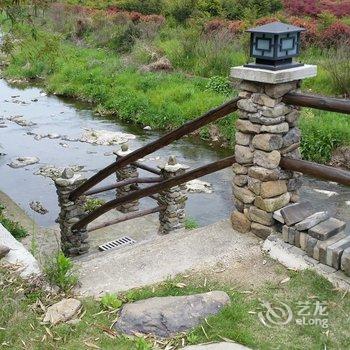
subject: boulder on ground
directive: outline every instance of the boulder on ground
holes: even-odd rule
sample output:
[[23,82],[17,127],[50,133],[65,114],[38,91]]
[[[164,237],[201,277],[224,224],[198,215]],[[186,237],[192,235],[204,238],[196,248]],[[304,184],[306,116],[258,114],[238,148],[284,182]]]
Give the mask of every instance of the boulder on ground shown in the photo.
[[120,332],[132,335],[136,333],[151,334],[165,338],[175,335],[176,333],[185,332],[199,325],[205,318],[216,314],[226,305],[230,303],[230,298],[225,292],[219,291],[214,291],[206,293],[186,296],[157,297],[139,301],[125,305],[120,312],[118,320],[113,327]]
[[13,159],[10,164],[7,164],[12,168],[19,168],[34,164],[39,162],[39,158],[35,157],[18,157],[14,159]]
[[9,248],[6,246],[0,244],[0,259],[2,259],[4,257],[10,252],[10,248]]
[[140,71],[145,72],[151,72],[168,71],[172,71],[173,69],[173,67],[170,61],[170,60],[165,57],[162,57],[156,61],[151,63],[147,65],[143,65],[140,69]]
[[55,325],[59,323],[68,321],[72,319],[76,316],[79,311],[81,307],[81,301],[71,298],[67,298],[69,299],[64,299],[48,308],[44,317],[43,322],[48,323]]

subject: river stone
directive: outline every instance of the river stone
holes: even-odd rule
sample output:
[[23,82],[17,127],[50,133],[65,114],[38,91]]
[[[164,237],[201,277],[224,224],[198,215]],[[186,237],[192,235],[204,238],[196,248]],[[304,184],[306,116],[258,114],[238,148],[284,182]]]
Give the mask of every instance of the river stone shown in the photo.
[[233,164],[232,167],[233,172],[237,175],[244,175],[248,173],[248,169],[240,164],[236,162],[236,163]]
[[248,179],[248,189],[252,191],[255,195],[260,195],[261,183],[261,181],[257,179],[250,177]]
[[262,92],[264,89],[262,84],[257,82],[253,82],[245,80],[244,80],[240,82],[239,87],[240,90],[244,90],[250,92]]
[[255,196],[248,188],[236,186],[237,185],[233,185],[233,193],[235,196],[236,197],[244,203],[247,204],[249,204],[253,202],[255,198]]
[[37,157],[18,157],[13,160],[12,160],[10,164],[7,164],[12,168],[19,168],[35,164],[39,162],[39,158]]
[[257,112],[257,108],[255,104],[249,99],[242,99],[237,102],[237,104],[238,108],[245,111],[250,113],[254,113]]
[[301,133],[299,129],[294,127],[295,128],[290,129],[283,137],[283,147],[288,147],[292,145],[300,142],[301,134]]
[[244,233],[245,233],[249,232],[251,227],[251,223],[246,216],[246,215],[238,211],[234,211],[231,215],[231,217],[230,217],[233,229],[234,229],[239,232]]
[[249,350],[249,348],[239,344],[231,342],[221,342],[219,343],[201,344],[183,347],[182,350]]
[[274,118],[270,118],[262,116],[260,113],[254,113],[256,114],[252,114],[248,117],[251,122],[265,125],[270,125],[279,124],[285,121],[285,117],[283,116],[278,117]]
[[241,119],[249,119],[250,113],[247,112],[242,110],[238,109],[236,113],[237,113],[238,117]]
[[247,91],[240,91],[238,95],[238,97],[245,99],[247,99],[251,97],[251,92]]
[[271,152],[266,152],[258,150],[257,149],[254,153],[253,158],[253,163],[259,166],[269,169],[273,169],[277,168],[280,162],[281,158],[281,154],[277,151],[275,150]]
[[263,107],[262,111],[262,115],[269,118],[274,118],[279,117],[285,115],[290,112],[290,108],[284,104],[282,103],[279,104],[273,108],[265,107]]
[[10,251],[10,248],[6,247],[8,246],[2,245],[0,243],[0,259],[4,258]]
[[296,126],[300,115],[300,112],[297,110],[293,110],[285,116],[286,121],[288,122],[291,127]]
[[160,337],[167,338],[181,332],[185,332],[199,325],[206,318],[219,312],[222,308],[230,303],[230,298],[225,292],[219,291],[214,291],[206,293],[186,296],[155,297],[124,305],[120,312],[118,320],[113,327],[118,331],[131,335],[136,333],[151,334]]
[[310,236],[323,241],[331,237],[340,232],[346,227],[346,223],[342,221],[335,218],[330,218],[309,229],[308,233]]
[[269,96],[265,94],[261,93],[253,93],[251,97],[251,100],[255,103],[261,105],[263,105],[269,107],[275,107],[280,101],[280,100],[272,98]]
[[65,322],[72,319],[75,315],[76,316],[81,307],[81,303],[78,299],[69,298],[68,299],[64,299],[57,303],[49,307],[48,308],[44,317],[43,322],[47,323],[49,322],[54,325],[55,325],[61,322]]
[[234,175],[233,182],[234,184],[241,187],[246,185],[248,182],[248,176],[246,175],[236,175],[235,177]]
[[269,96],[273,98],[278,98],[283,96],[287,93],[297,88],[297,81],[294,81],[290,82],[275,84],[265,84],[265,93]]
[[272,213],[279,209],[283,208],[285,206],[289,203],[290,199],[290,195],[288,192],[273,198],[263,198],[260,196],[256,197],[255,202],[254,200],[254,205],[260,209],[261,209],[267,212]]
[[267,226],[254,222],[251,225],[251,232],[257,236],[263,239],[265,239],[271,234],[275,231],[273,229],[271,226]]
[[272,213],[268,213],[265,211],[258,208],[254,206],[250,206],[249,211],[249,218],[253,221],[263,225],[269,226],[273,225],[274,222]]
[[303,181],[302,177],[298,176],[300,177],[295,177],[288,180],[287,187],[288,191],[296,191],[300,189],[302,187]]
[[318,212],[308,217],[295,225],[295,228],[300,231],[308,230],[309,229],[323,221],[327,220],[330,216],[328,212],[326,211],[321,211],[323,212]]
[[281,148],[283,144],[283,139],[281,135],[275,134],[258,134],[260,135],[255,135],[252,141],[253,146],[257,149],[259,149],[265,151],[271,151],[276,150]]
[[236,143],[237,144],[245,146],[247,146],[249,145],[252,138],[252,136],[250,134],[244,133],[237,131],[235,135],[235,139]]
[[252,163],[254,154],[253,154],[252,150],[248,147],[239,145],[236,145],[235,148],[235,158],[238,163],[246,164],[251,163]]
[[278,180],[279,178],[279,173],[277,169],[267,169],[263,167],[254,166],[249,168],[248,173],[249,176],[257,179],[263,181],[269,181]]
[[196,179],[189,181],[186,184],[186,188],[188,192],[193,193],[204,193],[211,194],[213,191],[212,185],[208,182],[202,180]]
[[285,122],[283,123],[282,123],[274,125],[262,125],[260,131],[262,132],[273,133],[277,133],[277,134],[281,133],[285,133],[289,131],[289,124]]
[[256,124],[254,124],[248,120],[244,120],[238,119],[236,122],[236,129],[244,133],[258,134],[260,131],[261,126]]
[[278,180],[276,181],[271,181],[263,182],[261,183],[260,192],[260,196],[264,198],[269,198],[277,196],[287,192],[287,186],[285,181],[283,180]]

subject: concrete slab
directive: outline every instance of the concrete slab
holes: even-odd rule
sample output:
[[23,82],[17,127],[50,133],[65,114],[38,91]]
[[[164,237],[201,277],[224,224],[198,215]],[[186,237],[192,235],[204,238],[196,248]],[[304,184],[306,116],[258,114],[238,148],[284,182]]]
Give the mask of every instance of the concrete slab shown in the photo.
[[189,346],[182,348],[184,350],[249,350],[249,348],[239,344],[231,342],[221,342],[219,343],[201,344]]
[[272,71],[256,68],[247,67],[241,66],[231,68],[231,78],[239,79],[263,83],[276,84],[294,81],[316,76],[317,74],[317,65],[309,65],[305,64],[305,65],[298,67],[276,71]]
[[97,296],[109,292],[117,292],[160,282],[168,278],[192,269],[199,270],[216,264],[229,256],[233,260],[242,261],[242,255],[246,254],[248,260],[251,249],[259,244],[259,239],[251,234],[241,234],[233,230],[229,220],[225,220],[206,227],[190,231],[179,232],[164,236],[159,236],[153,241],[138,245],[126,247],[120,250],[97,254],[92,257],[86,256],[75,260],[79,273],[79,280],[81,284],[80,292],[85,295],[92,295]]
[[0,223],[0,244],[9,247],[10,251],[1,261],[12,265],[18,265],[18,270],[17,270],[22,278],[36,277],[42,275],[37,261],[29,251],[18,241],[12,236],[8,230],[6,230]]

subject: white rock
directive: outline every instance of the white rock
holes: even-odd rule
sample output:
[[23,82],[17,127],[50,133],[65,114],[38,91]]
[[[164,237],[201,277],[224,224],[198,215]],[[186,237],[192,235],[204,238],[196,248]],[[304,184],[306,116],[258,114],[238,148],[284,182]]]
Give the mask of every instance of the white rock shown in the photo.
[[142,129],[148,131],[152,130],[153,129],[149,126],[146,126]]
[[71,298],[67,299],[64,299],[48,308],[44,317],[43,322],[48,323],[55,325],[61,322],[65,322],[70,320],[77,314],[81,307],[81,302],[76,299]]
[[338,195],[338,193],[333,191],[324,190],[318,189],[314,189],[314,191],[319,193],[327,195],[329,197],[336,195]]
[[126,143],[127,141],[135,139],[136,135],[119,132],[115,132],[104,130],[99,130],[89,129],[84,131],[80,139],[81,142],[85,142],[93,144],[102,145],[106,146]]
[[190,181],[186,183],[187,189],[187,191],[193,193],[211,193],[213,192],[212,185],[209,183],[201,180],[195,179]]
[[35,157],[18,157],[14,159],[13,159],[10,164],[7,164],[12,168],[19,168],[34,164],[39,162],[39,158]]

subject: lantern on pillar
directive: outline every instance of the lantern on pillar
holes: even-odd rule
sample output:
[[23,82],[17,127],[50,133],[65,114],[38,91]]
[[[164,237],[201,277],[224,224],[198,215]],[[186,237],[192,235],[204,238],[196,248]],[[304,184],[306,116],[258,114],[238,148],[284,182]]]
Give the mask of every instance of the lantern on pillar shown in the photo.
[[268,24],[247,30],[247,31],[251,33],[250,48],[250,55],[255,58],[255,63],[250,63],[244,66],[248,67],[264,69],[273,71],[293,68],[296,67],[303,66],[302,63],[293,62],[293,57],[299,56],[300,48],[300,33],[306,29],[279,22],[274,22]]

